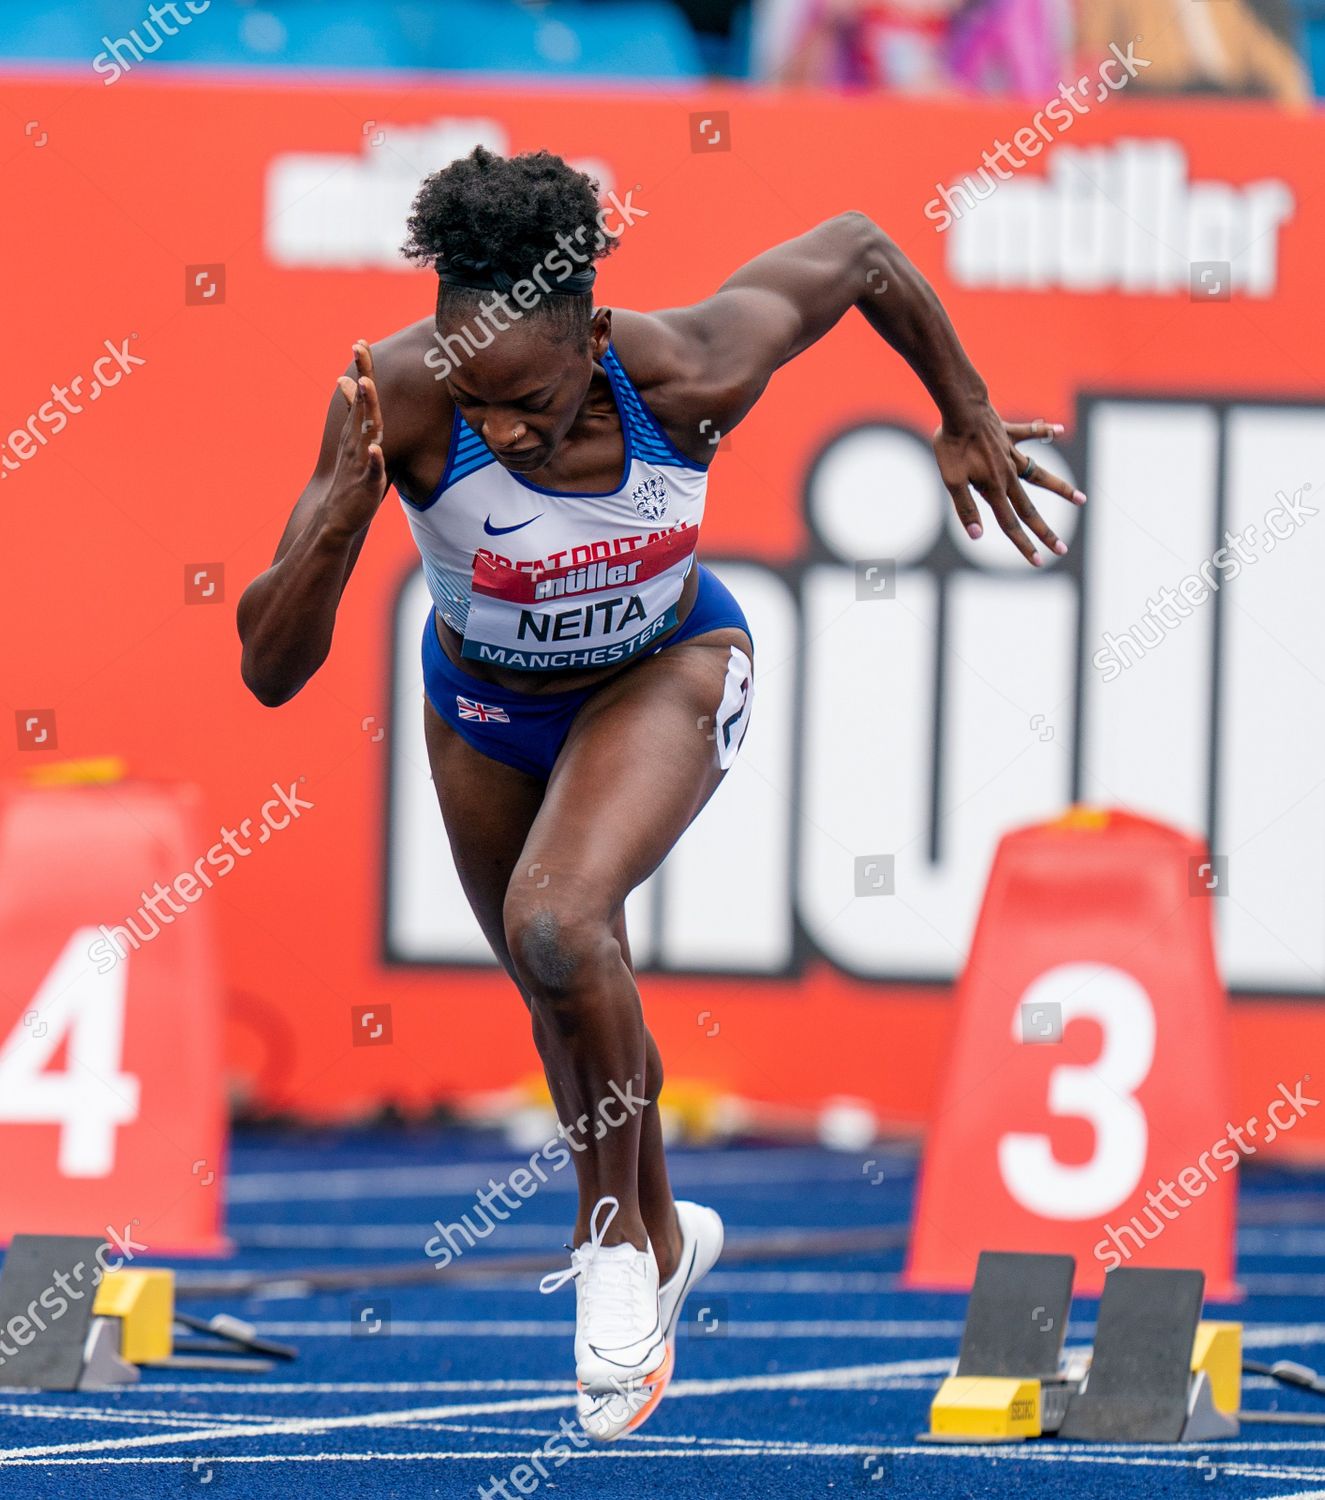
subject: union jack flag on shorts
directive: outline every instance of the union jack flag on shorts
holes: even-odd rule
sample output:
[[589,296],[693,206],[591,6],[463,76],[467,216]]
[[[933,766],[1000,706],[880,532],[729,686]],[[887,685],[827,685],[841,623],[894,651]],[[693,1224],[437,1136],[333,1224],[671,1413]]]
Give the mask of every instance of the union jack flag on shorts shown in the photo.
[[487,705],[457,694],[456,701],[460,719],[479,721],[484,723],[489,722],[510,723],[510,716],[502,707]]

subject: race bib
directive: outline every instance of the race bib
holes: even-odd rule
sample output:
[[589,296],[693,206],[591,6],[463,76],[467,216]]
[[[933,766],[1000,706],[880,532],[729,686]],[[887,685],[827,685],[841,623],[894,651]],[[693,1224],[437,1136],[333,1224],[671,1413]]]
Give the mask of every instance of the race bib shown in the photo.
[[693,560],[699,528],[687,526],[629,551],[550,568],[539,563],[514,565],[479,553],[475,558],[471,599],[463,646],[464,657],[514,669],[553,671],[602,666],[628,660],[666,633],[677,621],[676,607]]

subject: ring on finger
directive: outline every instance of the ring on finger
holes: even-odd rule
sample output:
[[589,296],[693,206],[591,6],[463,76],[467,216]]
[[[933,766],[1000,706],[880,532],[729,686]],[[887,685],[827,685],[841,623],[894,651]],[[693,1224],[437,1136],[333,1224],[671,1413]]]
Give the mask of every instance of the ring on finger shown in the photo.
[[1034,459],[1028,456],[1026,459],[1025,466],[1018,474],[1018,478],[1023,481],[1030,480],[1035,472],[1036,466]]

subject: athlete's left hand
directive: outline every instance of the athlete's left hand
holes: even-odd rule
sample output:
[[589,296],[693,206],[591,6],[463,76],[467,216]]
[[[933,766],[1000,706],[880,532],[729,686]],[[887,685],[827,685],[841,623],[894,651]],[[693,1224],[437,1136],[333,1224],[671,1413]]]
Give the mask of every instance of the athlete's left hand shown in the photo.
[[960,520],[970,536],[977,539],[984,533],[971,489],[981,494],[1001,528],[1033,566],[1043,564],[1028,530],[1057,556],[1068,550],[1039,514],[1022,485],[1031,484],[1051,491],[1078,505],[1084,503],[1087,496],[1017,450],[1016,443],[1031,439],[1054,440],[1065,428],[1042,420],[1023,424],[1004,423],[993,408],[985,402],[965,429],[952,432],[942,425],[934,435],[933,446],[944,485],[948,490]]

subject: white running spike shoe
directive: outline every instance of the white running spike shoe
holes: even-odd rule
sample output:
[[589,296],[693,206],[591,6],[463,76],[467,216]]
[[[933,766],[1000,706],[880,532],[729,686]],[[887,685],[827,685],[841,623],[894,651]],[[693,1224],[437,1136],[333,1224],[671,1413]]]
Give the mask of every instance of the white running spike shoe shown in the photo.
[[674,1351],[677,1328],[685,1299],[718,1260],[724,1244],[724,1227],[721,1218],[713,1209],[686,1201],[677,1201],[675,1206],[682,1239],[681,1253],[676,1271],[659,1289],[660,1318],[669,1347]]
[[655,1408],[671,1375],[673,1352],[660,1318],[657,1263],[651,1245],[640,1251],[628,1243],[607,1247],[601,1241],[620,1207],[617,1197],[600,1198],[591,1215],[589,1242],[572,1250],[570,1268],[544,1276],[539,1287],[544,1294],[554,1292],[571,1280],[576,1280],[577,1306],[575,1349],[579,1421],[589,1437],[607,1443],[642,1424]]

